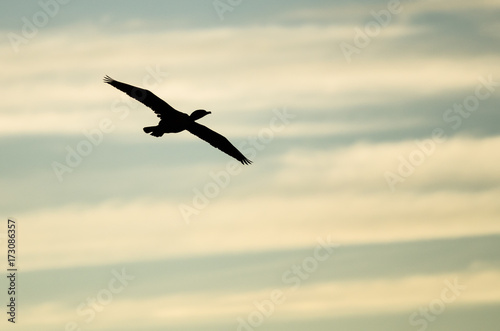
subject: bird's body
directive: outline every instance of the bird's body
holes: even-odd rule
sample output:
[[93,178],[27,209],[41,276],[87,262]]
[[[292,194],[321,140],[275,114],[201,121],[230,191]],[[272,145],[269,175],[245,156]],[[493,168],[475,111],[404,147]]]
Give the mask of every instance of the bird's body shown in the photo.
[[187,114],[181,114],[186,116],[180,116],[173,120],[160,120],[157,126],[145,127],[144,131],[156,137],[160,137],[166,133],[178,133],[183,131],[187,129],[189,125],[192,121]]
[[148,90],[136,87],[115,80],[105,75],[104,82],[109,84],[122,91],[152,109],[160,119],[160,121],[157,126],[144,127],[144,132],[156,137],[160,137],[164,134],[169,133],[178,133],[186,130],[193,134],[241,162],[243,164],[248,164],[252,163],[231,144],[226,138],[214,131],[196,122],[199,119],[211,113],[203,109],[199,109],[188,115],[175,109]]

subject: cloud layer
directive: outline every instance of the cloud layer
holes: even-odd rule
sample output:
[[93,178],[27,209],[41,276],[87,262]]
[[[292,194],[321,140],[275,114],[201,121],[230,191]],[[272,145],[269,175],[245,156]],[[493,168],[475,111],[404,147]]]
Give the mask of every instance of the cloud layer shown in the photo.
[[[70,328],[74,324],[84,329],[109,330],[233,330],[259,313],[257,306],[278,290],[287,298],[268,317],[253,322],[260,330],[413,330],[428,323],[435,330],[492,330],[498,323],[498,243],[499,225],[498,116],[499,83],[498,1],[402,2],[398,11],[391,14],[388,1],[285,1],[234,2],[221,18],[211,1],[194,0],[185,2],[68,2],[32,37],[23,34],[24,25],[45,9],[37,2],[10,5],[0,13],[1,42],[3,99],[0,108],[0,147],[2,151],[0,204],[3,218],[15,217],[20,225],[23,278],[20,294],[21,330]],[[200,107],[213,111],[202,123],[224,135],[255,162],[249,167],[233,166],[227,156],[187,133],[157,139],[143,134],[142,127],[156,124],[155,113],[100,81],[104,75],[147,88],[187,114]],[[317,260],[318,237],[340,245],[326,261]],[[466,287],[451,301],[442,292],[457,280]],[[135,277],[118,289],[114,274],[125,270]],[[434,323],[421,314],[423,308],[434,312],[445,304]],[[14,48],[12,32],[28,39]],[[277,112],[291,114],[288,120],[276,125]],[[97,298],[97,307],[86,306],[88,298]]]

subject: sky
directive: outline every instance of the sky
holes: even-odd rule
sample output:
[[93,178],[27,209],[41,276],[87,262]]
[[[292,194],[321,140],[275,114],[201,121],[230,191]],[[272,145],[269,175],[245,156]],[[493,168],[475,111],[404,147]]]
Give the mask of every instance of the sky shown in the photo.
[[[66,0],[13,1],[0,1],[0,42],[2,98],[0,104],[0,231],[2,330],[97,330],[101,331],[164,330],[203,331],[303,330],[442,331],[497,330],[500,320],[500,193],[498,107],[500,99],[500,0],[395,1],[247,0],[124,1]],[[148,89],[183,113],[202,108],[213,112],[198,121],[228,138],[253,164],[245,167],[186,131],[157,138],[144,134],[143,127],[156,125],[158,119],[151,110],[101,81],[105,75],[126,83]],[[16,325],[8,321],[9,284],[7,260],[8,218],[16,221]]]

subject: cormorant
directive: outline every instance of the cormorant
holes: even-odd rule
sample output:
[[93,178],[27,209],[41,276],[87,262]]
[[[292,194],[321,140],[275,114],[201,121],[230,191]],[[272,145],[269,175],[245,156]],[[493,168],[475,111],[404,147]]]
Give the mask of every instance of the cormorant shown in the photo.
[[160,120],[157,126],[144,127],[144,132],[156,137],[160,137],[166,133],[177,133],[186,130],[244,164],[250,164],[253,162],[248,159],[223,136],[212,130],[196,122],[198,119],[212,113],[203,109],[194,110],[190,116],[177,110],[148,90],[123,83],[115,80],[108,76],[104,76],[104,82],[109,84],[118,89],[152,109],[156,113]]

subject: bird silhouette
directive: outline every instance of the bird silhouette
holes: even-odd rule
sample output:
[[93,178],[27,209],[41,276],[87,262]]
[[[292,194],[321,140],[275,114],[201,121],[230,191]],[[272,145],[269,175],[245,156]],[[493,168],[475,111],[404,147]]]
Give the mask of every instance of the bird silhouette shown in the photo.
[[222,135],[196,122],[199,119],[212,113],[203,109],[194,110],[190,116],[177,110],[148,90],[123,83],[115,80],[108,76],[104,76],[104,82],[109,84],[118,89],[152,109],[156,113],[160,120],[157,126],[143,127],[144,132],[156,137],[160,137],[166,133],[177,133],[186,130],[239,161],[243,164],[250,164],[253,162],[248,159]]

